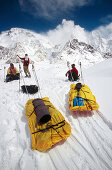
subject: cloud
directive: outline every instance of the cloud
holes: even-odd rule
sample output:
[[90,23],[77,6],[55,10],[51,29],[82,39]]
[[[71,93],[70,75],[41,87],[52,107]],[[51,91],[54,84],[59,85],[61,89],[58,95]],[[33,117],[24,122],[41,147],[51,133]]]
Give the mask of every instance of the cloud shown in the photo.
[[50,40],[53,45],[60,44],[62,44],[64,46],[66,43],[67,42],[75,38],[76,40],[77,38],[80,42],[84,42],[88,44],[92,44],[93,41],[97,41],[95,40],[100,38],[99,37],[107,39],[107,40],[112,39],[112,23],[111,23],[107,25],[98,27],[97,29],[93,30],[90,32],[86,30],[78,25],[75,25],[74,21],[70,20],[63,19],[61,24],[56,27],[55,29],[49,31],[44,35]]
[[94,30],[95,31],[99,32],[100,36],[106,39],[111,39],[112,37],[112,21],[111,23],[104,26],[101,26]]
[[62,13],[66,13],[73,9],[73,8],[80,7],[90,4],[90,3],[94,1],[92,0],[26,0],[28,1],[24,0],[18,0],[22,10],[26,12],[28,12],[35,16],[42,17],[47,19],[51,19],[55,17],[64,14]]
[[109,15],[108,15],[100,19],[101,22],[105,24],[110,24],[108,23],[112,22],[112,14],[111,14]]
[[74,22],[72,21],[67,21],[64,19],[61,24],[56,27],[55,29],[48,31],[48,33],[46,35],[49,40],[55,45],[58,44],[62,44],[66,43],[70,39],[74,29]]
[[88,34],[86,30],[85,31],[83,27],[82,29],[79,25],[75,25],[74,23],[75,22],[71,20],[67,21],[66,19],[63,19],[61,24],[56,27],[55,29],[48,31],[46,35],[44,36],[48,36],[47,37],[54,45],[58,44],[62,44],[65,45],[65,43],[75,38],[79,40],[80,41],[88,42],[87,41],[87,34]]

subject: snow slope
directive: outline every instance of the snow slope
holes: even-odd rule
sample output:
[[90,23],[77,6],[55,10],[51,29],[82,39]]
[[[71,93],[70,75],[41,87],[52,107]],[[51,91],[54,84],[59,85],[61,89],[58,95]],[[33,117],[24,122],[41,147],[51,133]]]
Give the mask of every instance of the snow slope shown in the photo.
[[[17,80],[7,83],[4,82],[4,72],[6,75],[6,71],[9,65],[5,65],[5,61],[0,61],[0,101],[0,168],[2,170],[59,170],[100,170],[112,170],[112,115],[111,103],[112,89],[111,91],[112,83],[112,60],[109,59],[86,70],[82,68],[84,81],[91,89],[93,93],[96,97],[98,103],[100,107],[98,112],[94,110],[93,115],[80,115],[78,112],[74,115],[69,112],[67,100],[71,82],[67,81],[65,74],[68,69],[66,65],[62,64],[51,64],[48,62],[39,62],[35,63],[35,68],[37,75],[40,87],[40,91],[34,95],[26,95],[19,91],[19,81]],[[47,96],[56,108],[62,113],[65,118],[70,124],[72,128],[72,132],[70,137],[63,143],[61,143],[44,153],[34,150],[36,151],[31,151],[31,136],[29,130],[27,118],[25,116],[25,104],[29,99]],[[30,64],[30,69],[32,76],[31,78],[24,78],[25,84],[36,84],[35,78],[32,72]],[[23,79],[20,80],[20,85],[24,85]],[[23,78],[25,74],[22,72]],[[19,68],[19,67],[16,63],[16,67]],[[4,65],[6,68],[4,70]]]

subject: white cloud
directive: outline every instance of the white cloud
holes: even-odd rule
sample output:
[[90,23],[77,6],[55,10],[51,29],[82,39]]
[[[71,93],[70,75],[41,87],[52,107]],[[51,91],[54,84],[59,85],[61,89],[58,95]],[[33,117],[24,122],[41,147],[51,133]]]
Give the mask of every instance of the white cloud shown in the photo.
[[92,0],[26,0],[28,1],[24,0],[18,0],[20,5],[22,9],[23,10],[27,12],[30,12],[32,15],[37,16],[43,17],[49,19],[53,18],[62,14],[63,13],[69,12],[70,9],[77,7],[84,6],[94,1]]
[[61,22],[63,23],[59,25],[55,28],[57,29],[51,30],[47,33],[47,36],[51,42],[55,45],[56,44],[61,44],[59,43],[63,44],[67,42],[71,37],[72,33],[74,29],[74,22],[72,21],[66,21],[65,19]]
[[105,38],[107,40],[112,39],[112,23],[109,24],[105,26],[101,26],[94,30],[90,32],[89,32],[83,28],[78,25],[75,25],[74,21],[70,20],[68,21],[64,19],[63,19],[61,24],[56,27],[55,29],[48,31],[46,35],[51,42],[52,43],[55,45],[58,44],[63,44],[63,46],[66,42],[75,38],[79,40],[80,42],[84,42],[90,44],[92,44],[92,42],[97,40],[98,39],[100,38],[98,37]]
[[99,32],[100,36],[106,39],[107,39],[111,38],[112,40],[112,21],[111,23],[105,26],[101,26],[99,27],[95,30],[93,30]]
[[74,24],[74,21],[70,20],[68,21],[64,19],[63,18],[62,24],[59,25],[53,30],[48,31],[48,33],[46,35],[49,39],[54,45],[59,44],[63,44],[63,45],[68,41],[73,39],[74,38],[79,39],[77,40],[87,42],[87,34],[88,34],[84,29],[79,26]]

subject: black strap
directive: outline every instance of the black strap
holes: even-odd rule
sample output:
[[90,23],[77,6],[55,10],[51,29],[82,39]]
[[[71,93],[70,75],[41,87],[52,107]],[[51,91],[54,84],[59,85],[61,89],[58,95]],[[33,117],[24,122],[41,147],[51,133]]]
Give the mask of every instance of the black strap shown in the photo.
[[[57,129],[60,128],[65,125],[65,120],[62,121],[54,125],[48,125],[47,123],[46,128],[43,129],[39,129],[36,132],[34,132],[32,134],[38,133],[38,132],[45,132],[48,131],[51,128],[55,130]],[[60,126],[58,126],[59,124]],[[57,128],[56,126],[58,126]],[[56,128],[55,127],[56,127]]]
[[[91,105],[90,105],[89,101],[93,101],[93,100],[88,99],[87,100],[86,95],[82,89],[81,89],[85,96],[85,98],[83,98],[87,103],[90,109],[93,110]],[[95,102],[96,101],[94,101],[94,102]],[[86,107],[87,107],[87,106],[86,105]]]

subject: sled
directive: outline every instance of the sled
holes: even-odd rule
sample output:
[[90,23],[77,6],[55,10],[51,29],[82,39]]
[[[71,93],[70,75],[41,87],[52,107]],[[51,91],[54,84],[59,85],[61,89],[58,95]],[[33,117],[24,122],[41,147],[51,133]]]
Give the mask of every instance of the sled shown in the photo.
[[34,94],[38,92],[38,87],[35,85],[23,85],[22,87],[21,85],[22,92],[25,93]]
[[75,84],[71,84],[70,88],[69,97],[69,101],[68,99],[69,105],[69,110],[72,111],[79,111],[94,110],[98,110],[99,106],[97,102],[96,103],[96,99],[95,97],[92,93],[89,87],[86,85],[79,83]]
[[[65,140],[70,136],[71,132],[71,128],[70,124],[66,121],[62,114],[53,106],[48,97],[44,97],[46,98],[32,99],[28,100],[25,106],[25,110],[26,116],[28,119],[28,123],[32,139],[32,150],[37,150],[42,152],[47,150],[51,148],[54,145],[63,140]],[[36,107],[36,102],[38,103],[38,100],[42,100],[43,101],[45,106],[39,107],[42,105],[40,104],[39,103],[36,108],[35,105]],[[42,116],[43,109],[45,111],[45,107],[49,110],[46,110],[46,113],[43,118]],[[38,112],[38,116],[37,114],[36,112]],[[50,112],[50,117],[49,115]]]

